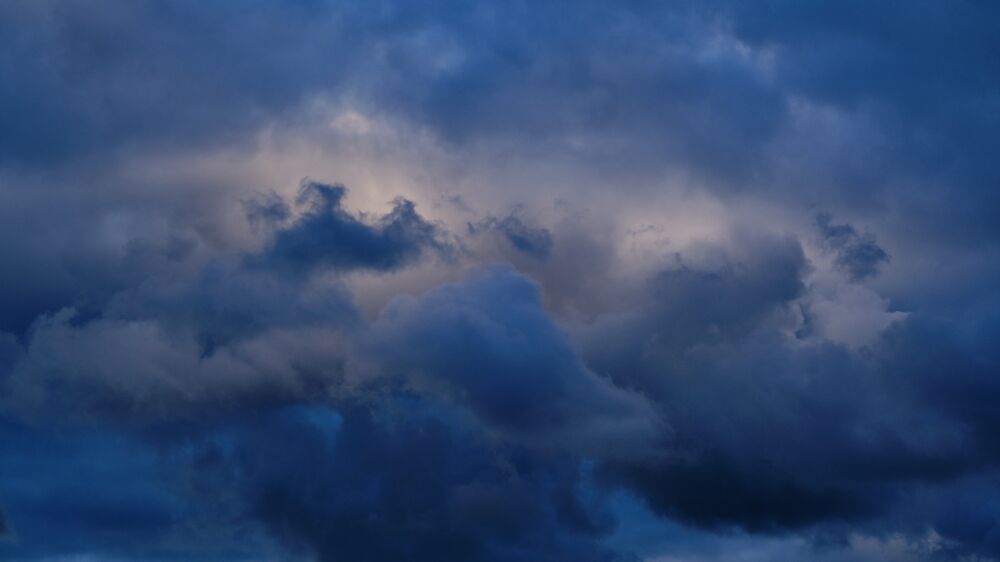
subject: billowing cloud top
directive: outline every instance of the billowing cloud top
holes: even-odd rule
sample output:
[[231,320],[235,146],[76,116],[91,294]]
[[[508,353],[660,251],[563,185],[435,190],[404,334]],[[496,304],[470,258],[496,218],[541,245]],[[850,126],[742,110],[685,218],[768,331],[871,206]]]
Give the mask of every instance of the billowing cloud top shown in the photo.
[[1000,204],[993,140],[1000,127],[1000,10],[991,2],[930,0],[897,3],[761,0],[757,2],[452,2],[10,0],[0,4],[0,549],[3,560],[462,561],[875,561],[1000,560]]

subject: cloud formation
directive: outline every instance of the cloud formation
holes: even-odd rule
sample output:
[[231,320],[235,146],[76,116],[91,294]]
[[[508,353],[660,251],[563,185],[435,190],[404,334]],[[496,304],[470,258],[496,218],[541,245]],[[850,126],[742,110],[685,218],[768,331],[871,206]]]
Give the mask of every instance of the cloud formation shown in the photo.
[[182,1],[40,1],[0,5],[0,340],[0,558],[16,560],[281,560],[686,561],[723,559],[861,561],[1000,560],[999,509],[1000,242],[993,135],[998,128],[997,9],[989,2],[928,0],[903,5],[785,1],[511,3],[259,1],[238,5]]
[[[256,261],[267,262],[265,267],[290,270],[299,274],[307,274],[316,269],[344,270],[357,269],[370,269],[382,271],[396,269],[416,260],[425,249],[444,249],[444,243],[438,240],[437,228],[418,215],[413,203],[401,198],[394,201],[392,211],[368,224],[342,210],[342,202],[347,189],[339,185],[328,185],[312,182],[304,185],[296,203],[307,207],[306,212],[286,228],[279,228],[261,256],[251,259],[251,264]],[[281,216],[281,207],[274,208],[273,203],[267,214]],[[259,216],[260,212],[251,208],[251,217]]]

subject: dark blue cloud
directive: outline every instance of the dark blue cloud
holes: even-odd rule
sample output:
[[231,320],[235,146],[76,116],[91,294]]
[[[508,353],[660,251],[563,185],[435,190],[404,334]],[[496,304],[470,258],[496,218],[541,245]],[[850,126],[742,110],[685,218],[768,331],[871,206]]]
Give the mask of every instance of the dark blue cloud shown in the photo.
[[[850,147],[830,157],[829,173],[841,176],[830,188],[834,197],[883,202],[885,191],[895,192],[914,219],[910,228],[934,232],[934,236],[967,241],[983,236],[997,236],[987,210],[997,207],[994,186],[998,179],[987,148],[997,126],[998,83],[995,58],[990,55],[996,48],[996,6],[988,2],[960,2],[922,1],[909,4],[872,6],[862,3],[787,2],[778,0],[755,5],[727,2],[720,12],[738,37],[749,44],[773,50],[777,81],[787,92],[845,112],[871,124],[866,133],[853,136]],[[933,220],[944,205],[954,219],[943,228]],[[954,189],[964,194],[956,200]]]
[[873,236],[858,233],[854,227],[848,224],[833,224],[831,215],[826,214],[819,214],[816,221],[825,245],[835,253],[835,262],[837,267],[845,271],[853,281],[859,281],[877,274],[880,266],[890,260],[888,253],[877,244]]
[[318,25],[330,12],[321,2],[294,2],[280,5],[260,1],[237,11],[221,4],[200,6],[187,2],[154,2],[94,4],[76,1],[67,3],[6,4],[0,11],[0,35],[2,39],[0,110],[5,127],[0,135],[0,162],[10,166],[39,165],[96,155],[103,157],[119,149],[146,146],[169,149],[179,144],[204,144],[221,140],[240,143],[242,136],[268,118],[283,111],[323,85],[335,84],[339,73],[331,68],[350,64],[344,50],[351,43],[338,41],[336,24]]
[[[674,454],[671,458],[607,463],[603,475],[639,493],[654,511],[700,526],[766,531],[806,528],[848,521],[862,527],[887,510],[907,486],[939,482],[980,470],[991,445],[952,413],[926,400],[914,368],[897,368],[885,363],[909,355],[894,348],[895,330],[864,356],[827,342],[803,342],[784,330],[804,288],[805,262],[797,243],[787,240],[751,237],[744,233],[722,262],[682,267],[653,279],[639,309],[623,316],[619,311],[594,325],[585,347],[588,363],[623,386],[640,389],[669,420],[673,433],[663,438]],[[927,375],[946,388],[962,388],[962,378]],[[961,371],[976,380],[985,366]]]
[[348,405],[338,411],[322,407],[293,407],[238,417],[216,425],[167,425],[139,439],[94,431],[77,431],[65,436],[5,423],[3,485],[0,489],[10,516],[13,538],[0,543],[0,554],[30,561],[74,553],[103,558],[159,560],[235,560],[270,554],[288,559],[439,560],[633,560],[600,546],[598,539],[614,528],[607,505],[584,497],[586,471],[577,458],[506,447],[461,424],[461,418],[427,403],[405,399],[373,408]]
[[[0,10],[0,370],[0,557],[23,560],[78,556],[130,560],[243,560],[261,556],[327,560],[632,560],[631,548],[605,543],[615,524],[606,506],[609,494],[629,494],[660,518],[700,529],[697,536],[791,536],[863,560],[852,548],[869,536],[911,543],[932,532],[940,548],[913,557],[998,559],[1000,324],[995,133],[1000,127],[997,8],[986,1],[919,0],[905,4],[774,0],[689,2],[379,2],[69,2],[6,2]],[[328,156],[356,177],[378,165],[416,185],[383,215],[350,212],[342,185],[307,182],[294,202],[246,179]],[[466,203],[449,231],[449,211],[416,205],[438,189]],[[679,219],[662,237],[617,239],[661,215]],[[334,118],[351,111],[368,132],[343,140]],[[510,197],[529,200],[507,215]],[[482,199],[501,211],[475,213]]]
[[[290,410],[237,427],[233,443],[219,453],[211,441],[201,444],[199,469],[212,485],[231,486],[245,496],[250,513],[264,522],[272,534],[321,560],[544,560],[621,560],[593,542],[608,526],[600,506],[587,505],[578,499],[581,467],[571,459],[536,457],[526,452],[500,448],[425,405],[403,402],[380,414],[348,407],[341,414],[320,410]],[[235,482],[227,481],[230,475],[238,475]]]
[[657,424],[640,397],[617,388],[588,369],[565,334],[543,310],[539,286],[508,268],[498,268],[475,275],[463,283],[439,286],[418,299],[398,297],[388,304],[372,328],[372,353],[385,363],[385,369],[417,388],[423,388],[470,409],[488,423],[527,440],[554,438],[566,446],[578,448],[602,444],[609,449],[633,440],[640,443]]
[[215,346],[254,336],[268,330],[309,326],[350,326],[358,321],[358,313],[346,288],[337,284],[310,284],[308,280],[291,278],[278,272],[266,271],[223,262],[209,263],[195,274],[177,279],[150,280],[141,286],[115,294],[102,314],[106,317],[122,320],[139,320],[151,318],[172,329],[191,329],[208,353]]
[[329,185],[311,182],[303,187],[298,200],[298,204],[307,206],[307,211],[292,224],[277,231],[262,255],[250,258],[250,263],[302,273],[323,269],[342,271],[354,269],[368,269],[378,271],[390,271],[416,261],[425,250],[444,251],[447,247],[436,226],[424,220],[417,212],[413,203],[404,199],[396,199],[391,212],[368,223],[344,210],[341,206],[347,189],[340,185]]
[[167,541],[169,529],[181,518],[187,516],[184,504],[173,497],[164,486],[165,469],[153,451],[128,438],[99,431],[74,431],[67,433],[38,430],[5,421],[0,424],[3,440],[0,450],[2,482],[0,489],[6,513],[5,540],[0,541],[0,556],[9,559],[33,559],[60,553],[98,554],[95,549],[105,549],[101,554],[112,556],[148,555],[155,558],[169,551]]

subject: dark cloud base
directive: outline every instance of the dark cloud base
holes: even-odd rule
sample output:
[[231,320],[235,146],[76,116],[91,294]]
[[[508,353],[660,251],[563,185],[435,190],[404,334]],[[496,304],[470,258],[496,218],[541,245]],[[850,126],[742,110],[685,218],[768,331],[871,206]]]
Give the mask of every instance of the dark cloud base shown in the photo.
[[[120,294],[91,316],[69,311],[38,319],[22,342],[12,336],[4,384],[6,421],[4,508],[10,520],[3,549],[16,558],[75,551],[147,559],[246,557],[256,548],[322,560],[626,560],[632,555],[602,545],[616,527],[607,493],[626,489],[660,516],[714,531],[783,534],[919,528],[921,520],[966,552],[994,555],[992,539],[952,518],[968,496],[938,496],[939,512],[907,514],[909,496],[991,470],[996,461],[992,321],[960,337],[931,318],[912,317],[861,351],[787,332],[787,318],[808,295],[809,264],[796,238],[743,231],[722,245],[693,248],[648,280],[634,302],[573,327],[577,341],[544,310],[540,286],[510,267],[492,267],[414,297],[395,297],[373,322],[360,318],[346,289],[330,281],[330,272],[375,269],[446,237],[408,207],[365,222],[340,208],[343,189],[311,184],[304,191],[328,190],[293,220],[281,213],[260,253],[236,256],[166,285],[147,283]],[[347,230],[304,253],[285,249],[306,230]],[[93,472],[95,495],[77,489],[72,465]],[[346,254],[337,245],[357,238],[381,250]],[[249,532],[254,549],[240,545]]]

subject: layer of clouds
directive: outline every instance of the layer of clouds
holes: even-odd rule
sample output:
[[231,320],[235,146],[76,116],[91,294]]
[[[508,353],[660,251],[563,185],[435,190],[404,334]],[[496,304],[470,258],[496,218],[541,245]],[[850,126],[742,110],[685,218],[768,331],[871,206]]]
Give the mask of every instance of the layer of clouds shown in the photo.
[[998,477],[1000,276],[992,131],[997,130],[996,9],[986,2],[924,1],[895,6],[857,2],[557,3],[253,2],[247,3],[72,1],[6,2],[0,11],[0,340],[0,557],[23,560],[344,560],[988,560],[1000,558]]

